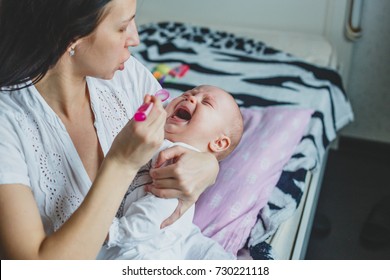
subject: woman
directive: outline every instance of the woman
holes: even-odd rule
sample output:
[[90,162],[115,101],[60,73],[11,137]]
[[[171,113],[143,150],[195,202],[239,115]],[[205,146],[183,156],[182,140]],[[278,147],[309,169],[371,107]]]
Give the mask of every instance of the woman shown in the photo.
[[[138,169],[148,161],[163,141],[166,114],[159,99],[144,94],[155,92],[160,87],[146,68],[130,56],[128,48],[140,43],[135,23],[136,0],[84,0],[80,1],[62,0],[52,1],[46,0],[0,0],[0,11],[0,120],[2,124],[0,150],[0,250],[2,258],[19,259],[95,259],[100,252],[110,226],[124,196]],[[169,159],[176,159],[176,164],[151,170],[153,184],[146,189],[160,197],[178,198],[181,202],[175,212],[162,226],[172,223],[195,202],[203,190],[214,182],[218,171],[218,164],[213,156],[176,147],[161,153],[158,160],[160,164]],[[142,102],[155,102],[146,122],[129,121]]]

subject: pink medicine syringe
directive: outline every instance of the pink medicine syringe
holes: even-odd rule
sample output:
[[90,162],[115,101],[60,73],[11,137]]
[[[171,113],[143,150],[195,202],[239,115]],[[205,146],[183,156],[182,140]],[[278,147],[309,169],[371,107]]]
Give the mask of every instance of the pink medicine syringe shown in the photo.
[[[153,106],[153,102],[149,102],[151,103],[147,103],[140,106],[134,116],[134,120],[139,122],[141,121],[145,121]],[[154,95],[159,98],[162,102],[166,101],[169,97],[170,95],[168,91],[164,89],[159,89]]]

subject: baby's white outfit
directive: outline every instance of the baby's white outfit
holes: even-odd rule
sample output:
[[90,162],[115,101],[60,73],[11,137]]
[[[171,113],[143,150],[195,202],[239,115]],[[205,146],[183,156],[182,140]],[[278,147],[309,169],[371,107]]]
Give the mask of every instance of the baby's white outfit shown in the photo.
[[[161,230],[160,227],[161,223],[173,213],[178,204],[178,199],[167,199],[159,198],[149,193],[145,193],[143,186],[151,182],[149,174],[149,169],[154,164],[155,157],[152,161],[141,169],[129,189],[129,194],[126,196],[122,210],[123,216],[115,219],[110,229],[105,255],[101,252],[108,259],[111,255],[118,259],[152,259],[156,260],[189,259],[234,259],[233,255],[224,251],[224,249],[215,241],[206,237],[202,234],[197,226],[192,223],[195,207],[193,206],[185,212],[181,218],[171,225]],[[194,148],[184,143],[173,143],[165,139],[163,145],[160,147],[160,151],[175,145],[180,145],[194,150]],[[110,251],[117,252],[112,255]]]

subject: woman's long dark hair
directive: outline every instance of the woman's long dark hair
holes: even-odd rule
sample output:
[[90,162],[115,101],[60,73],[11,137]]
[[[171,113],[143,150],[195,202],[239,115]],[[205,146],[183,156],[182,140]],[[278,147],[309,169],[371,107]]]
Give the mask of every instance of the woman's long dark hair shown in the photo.
[[54,66],[65,52],[72,42],[93,32],[102,18],[105,5],[112,0],[0,0],[0,87],[18,85],[32,80],[33,83],[39,81],[47,72],[50,68]]

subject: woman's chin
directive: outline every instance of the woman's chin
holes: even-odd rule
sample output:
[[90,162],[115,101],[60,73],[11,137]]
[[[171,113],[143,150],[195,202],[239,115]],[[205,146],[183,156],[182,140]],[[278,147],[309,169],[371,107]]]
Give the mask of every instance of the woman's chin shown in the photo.
[[97,78],[105,80],[110,80],[114,77],[115,73],[119,70],[116,70],[110,73],[107,73],[103,75],[96,77]]

